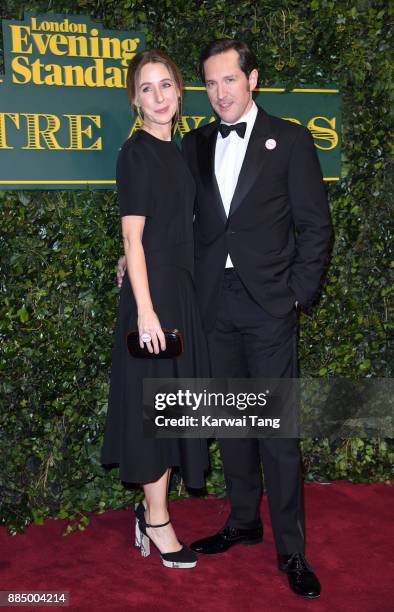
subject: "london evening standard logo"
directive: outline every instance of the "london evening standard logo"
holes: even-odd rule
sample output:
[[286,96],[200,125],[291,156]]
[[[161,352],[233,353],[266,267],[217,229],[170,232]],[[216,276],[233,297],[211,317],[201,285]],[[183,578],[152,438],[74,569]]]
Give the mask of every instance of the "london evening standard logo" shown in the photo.
[[25,23],[6,22],[5,30],[9,35],[10,45],[9,52],[12,83],[19,85],[27,84],[70,87],[99,87],[122,88],[126,86],[127,67],[130,60],[134,57],[142,43],[143,35],[132,36],[119,32],[107,32],[102,30],[99,24],[93,24],[80,17],[60,17],[46,15],[36,16],[27,15]]

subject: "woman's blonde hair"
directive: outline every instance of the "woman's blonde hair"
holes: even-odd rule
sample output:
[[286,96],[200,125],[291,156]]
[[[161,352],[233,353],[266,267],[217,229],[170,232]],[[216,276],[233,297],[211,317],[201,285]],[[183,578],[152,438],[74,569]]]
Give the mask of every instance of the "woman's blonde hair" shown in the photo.
[[183,80],[180,70],[173,60],[164,52],[158,49],[153,49],[140,52],[129,63],[127,74],[126,83],[129,100],[135,113],[143,120],[140,108],[135,104],[138,88],[138,82],[142,68],[147,64],[152,63],[162,63],[168,70],[178,92],[178,107],[173,119],[173,129],[181,116],[182,110]]

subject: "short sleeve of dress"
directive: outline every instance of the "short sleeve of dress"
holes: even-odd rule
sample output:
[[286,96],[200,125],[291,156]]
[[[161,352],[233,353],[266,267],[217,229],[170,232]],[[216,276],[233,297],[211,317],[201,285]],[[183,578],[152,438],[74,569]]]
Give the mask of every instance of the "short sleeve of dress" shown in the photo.
[[127,142],[122,148],[119,154],[117,162],[116,179],[120,216],[137,215],[153,217],[153,204],[151,195],[149,171],[148,166],[148,160],[144,158],[144,151],[142,147],[142,151],[138,150],[138,145]]

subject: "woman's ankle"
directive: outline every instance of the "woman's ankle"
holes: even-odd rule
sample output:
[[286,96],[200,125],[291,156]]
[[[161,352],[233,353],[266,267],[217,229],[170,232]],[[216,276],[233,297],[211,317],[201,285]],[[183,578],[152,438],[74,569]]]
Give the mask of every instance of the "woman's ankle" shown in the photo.
[[167,508],[153,508],[148,506],[145,512],[145,519],[148,524],[154,525],[163,524],[168,522],[170,517]]

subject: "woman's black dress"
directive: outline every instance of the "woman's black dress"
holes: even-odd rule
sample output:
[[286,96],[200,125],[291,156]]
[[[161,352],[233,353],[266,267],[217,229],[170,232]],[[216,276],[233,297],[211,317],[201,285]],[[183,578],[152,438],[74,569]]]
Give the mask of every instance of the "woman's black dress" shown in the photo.
[[190,487],[199,488],[204,487],[204,471],[209,466],[206,439],[162,439],[144,438],[142,431],[142,378],[209,377],[207,348],[196,300],[193,282],[193,209],[195,193],[194,181],[175,143],[159,139],[140,129],[122,146],[117,163],[117,184],[120,215],[144,215],[146,219],[142,241],[146,259],[151,299],[162,328],[181,330],[184,341],[184,352],[175,359],[136,359],[128,355],[125,338],[128,332],[137,329],[137,309],[127,272],[124,277],[120,295],[113,353],[108,410],[102,455],[102,464],[119,464],[121,481],[143,483],[157,480],[168,467],[179,466],[185,483]]

